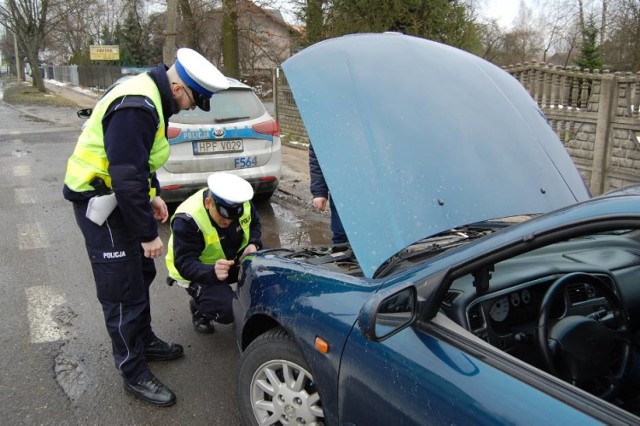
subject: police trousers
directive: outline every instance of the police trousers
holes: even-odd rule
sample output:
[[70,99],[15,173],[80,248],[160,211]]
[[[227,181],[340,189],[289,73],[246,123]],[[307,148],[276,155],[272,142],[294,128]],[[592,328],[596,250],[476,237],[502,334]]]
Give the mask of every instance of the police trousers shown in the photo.
[[233,322],[232,303],[234,292],[232,288],[227,284],[223,283],[212,285],[206,285],[192,282],[186,290],[191,297],[190,306],[193,317],[201,317],[222,324],[229,324]]
[[150,343],[155,337],[151,325],[149,287],[155,277],[156,271],[154,261],[144,257],[140,242],[134,239],[127,228],[118,206],[102,226],[98,226],[85,217],[87,202],[74,202],[74,212],[77,223],[84,236],[86,248],[93,272],[96,287],[97,297],[102,306],[106,327],[111,340],[115,366],[126,381],[133,383],[150,378],[151,374],[144,355],[145,344]]

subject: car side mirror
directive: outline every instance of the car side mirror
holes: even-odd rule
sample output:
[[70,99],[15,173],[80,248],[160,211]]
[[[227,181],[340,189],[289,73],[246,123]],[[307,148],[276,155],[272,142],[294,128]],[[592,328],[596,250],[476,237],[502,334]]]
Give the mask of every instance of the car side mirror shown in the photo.
[[92,108],[84,108],[86,109],[81,109],[77,111],[77,115],[78,117],[83,119],[87,119],[91,116],[92,112]]
[[413,287],[409,287],[385,297],[377,303],[375,301],[369,305],[368,314],[361,315],[360,325],[363,330],[363,334],[368,338],[374,340],[383,339],[399,331],[408,325],[412,323],[416,315],[417,307],[417,300],[416,289]]

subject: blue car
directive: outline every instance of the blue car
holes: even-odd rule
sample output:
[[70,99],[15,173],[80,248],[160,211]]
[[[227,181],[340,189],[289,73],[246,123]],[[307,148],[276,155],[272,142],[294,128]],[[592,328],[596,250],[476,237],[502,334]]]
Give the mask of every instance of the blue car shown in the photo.
[[350,241],[337,246],[263,250],[243,262],[234,309],[237,342],[242,352],[238,378],[239,405],[245,424],[315,425],[638,424],[640,411],[640,191],[638,187],[593,198],[572,161],[530,95],[514,78],[486,61],[452,47],[396,33],[351,35],[325,41],[303,50],[285,62],[283,68]]

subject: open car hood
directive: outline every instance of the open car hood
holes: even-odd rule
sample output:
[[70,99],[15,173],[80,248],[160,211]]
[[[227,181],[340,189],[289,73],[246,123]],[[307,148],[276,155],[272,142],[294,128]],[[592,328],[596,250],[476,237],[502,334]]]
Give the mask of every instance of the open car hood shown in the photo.
[[476,222],[520,214],[543,213],[587,199],[590,195],[571,159],[533,100],[520,83],[503,70],[469,53],[427,40],[395,33],[350,35],[321,42],[298,53],[284,63],[283,68],[352,247],[365,275],[369,278],[390,257],[416,241],[449,229]]

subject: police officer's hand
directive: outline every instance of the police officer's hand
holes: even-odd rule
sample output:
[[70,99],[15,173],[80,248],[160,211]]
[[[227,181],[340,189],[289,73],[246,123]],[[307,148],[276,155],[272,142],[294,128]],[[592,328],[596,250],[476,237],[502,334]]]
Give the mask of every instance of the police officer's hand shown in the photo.
[[217,277],[219,281],[223,281],[227,279],[229,275],[229,269],[235,264],[234,260],[220,259],[216,261],[214,269]]
[[251,243],[245,248],[240,258],[242,259],[243,258],[248,254],[252,253],[257,252],[257,247],[255,244]]
[[323,197],[315,197],[313,200],[313,206],[320,211],[324,211],[326,208],[327,202],[327,198]]
[[144,251],[144,256],[148,258],[155,258],[159,257],[163,255],[163,244],[159,236],[153,240],[149,242],[142,242],[141,244]]
[[156,196],[151,202],[154,214],[155,219],[165,223],[169,217],[168,210],[167,206],[165,202],[160,196]]

